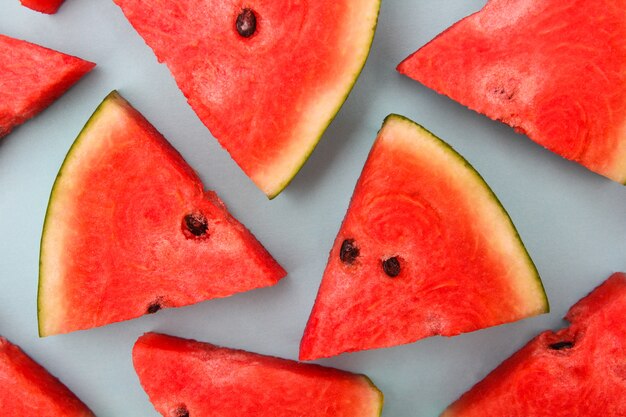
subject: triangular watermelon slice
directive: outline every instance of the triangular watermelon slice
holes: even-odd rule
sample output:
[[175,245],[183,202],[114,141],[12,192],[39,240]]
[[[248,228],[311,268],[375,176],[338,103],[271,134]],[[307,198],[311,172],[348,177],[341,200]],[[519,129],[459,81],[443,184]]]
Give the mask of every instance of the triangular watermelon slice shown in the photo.
[[94,417],[93,413],[63,384],[23,352],[19,347],[0,337],[0,414],[4,417]]
[[305,162],[351,90],[364,64],[372,42],[381,0],[336,0],[287,2],[267,0],[162,0],[157,3],[143,0],[113,0],[119,5],[130,22],[156,54],[159,61],[166,63],[180,88],[199,117],[242,169],[268,197],[273,198],[283,190]]
[[571,308],[566,318],[572,325],[556,332],[548,331],[542,333],[508,359],[454,403],[443,413],[442,417],[518,416],[522,417],[626,417],[626,306],[626,273],[615,273],[605,282]]
[[119,94],[112,92],[100,105],[72,146],[61,168],[51,194],[42,237],[39,294],[39,323],[41,336],[95,327],[155,312],[162,308],[181,306],[275,284],[286,273],[246,228],[230,215],[215,193],[204,191],[201,181],[176,150],[134,109]]
[[95,66],[93,63],[21,40],[16,39],[0,34],[0,137],[7,135],[14,127],[33,117],[48,106]]
[[538,274],[505,210],[479,174],[452,148],[417,124],[401,116],[389,115],[377,137],[356,187],[348,210],[331,252],[319,291],[301,343],[299,359],[310,360],[346,352],[405,344],[433,335],[450,336],[521,319],[548,311],[547,300]]
[[47,14],[53,14],[57,12],[64,0],[20,0],[22,5],[36,11]]
[[215,346],[210,344],[154,333],[147,333],[138,339],[133,350],[133,362],[142,385],[157,411],[166,417],[377,417],[381,414],[383,403],[383,395],[366,376],[324,367]]
[[458,22],[398,65],[398,71],[490,118],[504,122],[543,146],[598,173],[621,183],[626,183],[626,12],[626,0],[490,0],[482,10]]

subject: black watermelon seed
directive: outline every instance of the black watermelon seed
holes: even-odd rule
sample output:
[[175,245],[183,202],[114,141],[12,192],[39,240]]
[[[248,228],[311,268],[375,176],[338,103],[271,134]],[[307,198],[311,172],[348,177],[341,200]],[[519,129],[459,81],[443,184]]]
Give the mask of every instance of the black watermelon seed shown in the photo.
[[240,36],[247,38],[251,36],[255,33],[256,29],[256,17],[255,13],[250,9],[245,7],[238,16],[236,22],[236,29]]
[[553,350],[557,350],[570,349],[574,347],[574,342],[568,341],[561,341],[549,345],[549,348]]
[[173,416],[174,417],[190,417],[189,411],[187,410],[186,406],[182,405],[184,406],[180,406],[174,411]]
[[199,213],[192,213],[184,216],[184,225],[190,234],[196,237],[202,237],[206,235],[208,230],[208,222],[206,218],[203,214]]
[[340,251],[340,257],[341,261],[348,264],[352,264],[359,255],[360,251],[358,247],[354,243],[354,239],[347,239],[343,241]]
[[147,311],[148,314],[153,314],[159,311],[162,307],[161,301],[159,299],[155,301],[148,306]]
[[382,261],[382,266],[385,273],[390,277],[397,277],[400,273],[401,268],[399,259],[396,257],[392,257]]

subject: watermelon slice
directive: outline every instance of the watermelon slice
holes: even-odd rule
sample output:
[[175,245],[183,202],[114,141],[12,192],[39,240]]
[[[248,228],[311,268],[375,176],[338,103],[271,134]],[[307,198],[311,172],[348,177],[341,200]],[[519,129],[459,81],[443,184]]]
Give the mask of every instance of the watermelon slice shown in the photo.
[[149,0],[115,0],[130,22],[153,50],[159,60],[166,63],[195,112],[254,183],[272,199],[282,191],[305,162],[352,88],[366,60],[374,34],[381,0],[336,0],[284,2],[268,0],[186,0],[161,0],[157,3]]
[[62,383],[24,353],[19,347],[0,337],[0,407],[2,417],[26,417],[30,416],[45,417],[94,417],[93,413]]
[[377,137],[356,187],[348,210],[331,252],[315,304],[304,333],[300,349],[300,360],[310,360],[346,352],[405,344],[433,335],[451,336],[528,317],[548,311],[548,305],[540,278],[509,217],[480,175],[452,148],[417,124],[401,116],[389,115]]
[[339,370],[236,350],[218,347],[213,345],[160,334],[148,333],[139,338],[133,349],[133,362],[142,385],[157,411],[166,417],[346,417],[373,417],[381,415],[383,402],[383,395],[366,376],[353,374]]
[[626,0],[490,0],[481,11],[458,22],[398,65],[398,71],[490,118],[504,122],[543,146],[600,174],[621,183],[626,183],[626,12]]
[[31,118],[47,107],[94,67],[93,63],[21,40],[16,39],[0,34],[0,137],[7,135],[13,128]]
[[215,193],[204,191],[200,179],[176,151],[150,124],[117,93],[113,92],[100,105],[79,135],[63,163],[51,194],[42,237],[39,294],[39,327],[42,336],[95,327],[155,312],[164,307],[177,307],[274,284],[285,275],[284,271],[246,228],[230,215]]
[[57,12],[64,0],[20,0],[22,5],[36,11],[47,14],[53,14]]
[[443,413],[443,417],[521,416],[528,417],[569,417],[574,416],[597,417],[626,417],[626,311],[626,273],[616,273],[589,295],[581,300],[571,308],[566,317],[572,325],[556,332],[546,331],[535,338],[497,368],[454,403]]

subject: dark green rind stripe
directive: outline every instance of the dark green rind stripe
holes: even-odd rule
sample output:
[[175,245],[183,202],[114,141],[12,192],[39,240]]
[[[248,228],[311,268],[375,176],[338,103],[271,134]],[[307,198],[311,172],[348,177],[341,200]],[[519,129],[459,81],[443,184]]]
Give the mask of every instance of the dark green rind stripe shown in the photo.
[[39,270],[39,278],[37,300],[38,331],[39,337],[43,337],[48,336],[43,332],[42,325],[43,318],[42,311],[42,306],[44,301],[42,297],[42,284],[45,278],[42,271],[43,261],[46,255],[44,251],[44,239],[46,232],[48,222],[51,221],[50,216],[51,207],[55,196],[55,192],[60,179],[63,175],[66,165],[82,142],[81,139],[98,117],[101,115],[102,111],[109,102],[118,100],[125,101],[115,90],[106,96],[104,100],[100,103],[81,130],[77,137],[69,149],[62,163],[53,185],[46,210],[40,243]]
[[341,100],[330,118],[320,131],[319,135],[303,158],[300,165],[296,167],[291,176],[285,179],[285,181],[279,185],[275,192],[267,195],[267,197],[271,200],[280,194],[292,181],[308,160],[325,132],[328,128],[339,112],[341,108],[347,99],[362,72],[371,51],[371,47],[373,43],[380,13],[381,2],[379,0],[376,5],[376,17],[374,21],[374,25],[371,30],[371,35],[365,56],[361,66],[354,76],[354,81],[349,85],[345,94]]
[[394,119],[400,120],[418,128],[425,132],[430,136],[446,150],[455,157],[471,172],[475,175],[484,186],[491,196],[494,201],[500,208],[506,219],[510,225],[526,259],[527,264],[532,271],[539,290],[543,297],[544,309],[540,312],[547,313],[550,311],[549,301],[544,287],[538,271],[536,267],[524,245],[520,235],[506,210],[491,188],[477,170],[459,153],[449,144],[419,124],[404,116],[396,114],[390,114],[384,120],[381,130],[389,120]]

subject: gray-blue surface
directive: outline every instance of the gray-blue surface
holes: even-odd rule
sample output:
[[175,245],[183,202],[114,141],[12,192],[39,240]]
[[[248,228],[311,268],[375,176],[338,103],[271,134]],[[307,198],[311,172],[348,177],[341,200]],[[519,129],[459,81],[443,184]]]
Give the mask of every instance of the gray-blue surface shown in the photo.
[[[196,117],[164,65],[160,64],[111,0],[67,0],[57,15],[45,16],[20,6],[18,0],[0,0],[0,33],[21,38],[97,62],[97,68],[44,112],[0,141],[0,333],[19,345],[77,393],[100,417],[129,416],[156,416],[133,371],[130,352],[138,335],[153,330],[288,358],[296,358],[299,342],[332,244],[366,156],[385,115],[392,112],[402,114],[424,125],[460,151],[486,179],[510,214],[540,272],[551,303],[551,314],[448,339],[437,337],[409,345],[336,357],[319,363],[368,374],[386,394],[384,417],[435,417],[453,400],[542,329],[558,327],[568,307],[615,271],[626,270],[626,188],[552,154],[507,127],[475,113],[397,73],[394,67],[405,57],[461,17],[479,9],[485,0],[383,0],[378,29],[368,62],[355,88],[304,168],[284,193],[271,202],[249,181]],[[290,274],[277,286],[91,330],[41,339],[37,335],[36,303],[39,241],[49,192],[67,150],[96,106],[112,89],[117,89],[167,137],[200,175],[208,188],[215,189],[236,217],[246,224]]]

